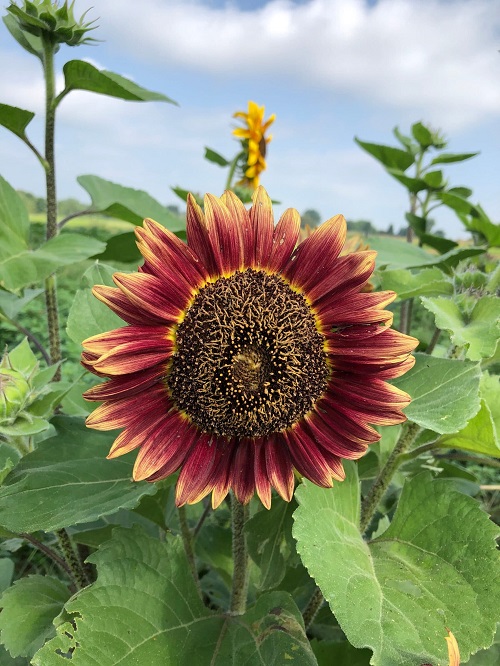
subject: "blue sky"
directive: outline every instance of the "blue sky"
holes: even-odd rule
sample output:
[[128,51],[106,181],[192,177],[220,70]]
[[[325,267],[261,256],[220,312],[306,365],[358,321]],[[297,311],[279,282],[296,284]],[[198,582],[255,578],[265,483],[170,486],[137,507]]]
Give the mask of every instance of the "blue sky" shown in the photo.
[[[147,191],[164,203],[180,203],[169,188],[176,185],[202,192],[222,193],[226,172],[202,160],[206,145],[231,158],[239,146],[231,135],[233,111],[245,109],[250,98],[276,115],[268,156],[268,170],[261,180],[273,199],[282,201],[277,213],[287,207],[318,209],[323,219],[342,212],[348,219],[371,219],[380,229],[403,226],[406,201],[404,188],[390,179],[376,162],[357,147],[352,138],[392,144],[392,128],[397,124],[404,132],[417,119],[444,129],[452,152],[482,152],[468,163],[448,166],[450,183],[473,188],[473,200],[481,203],[494,221],[500,218],[499,156],[500,140],[500,3],[496,0],[254,0],[93,0],[89,17],[99,19],[95,37],[105,41],[95,47],[62,48],[56,60],[59,71],[66,60],[79,58],[129,77],[145,87],[165,93],[181,105],[130,103],[82,92],[73,93],[63,101],[58,112],[57,150],[59,198],[74,196],[86,202],[86,194],[75,181],[78,174],[92,174]],[[2,25],[0,29],[0,101],[38,112],[28,134],[38,146],[42,143],[43,85],[39,61],[20,49]],[[31,153],[17,138],[0,128],[0,173],[15,187],[43,195],[43,173]],[[451,213],[437,213],[437,225],[454,238],[467,236]],[[89,5],[77,0],[77,13]]]

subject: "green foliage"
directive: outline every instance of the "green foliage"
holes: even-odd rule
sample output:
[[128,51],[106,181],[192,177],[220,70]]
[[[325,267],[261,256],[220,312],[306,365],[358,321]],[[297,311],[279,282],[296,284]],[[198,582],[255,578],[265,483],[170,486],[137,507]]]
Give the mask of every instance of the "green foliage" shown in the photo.
[[[34,666],[51,666],[64,663],[64,655],[71,651],[75,666],[93,665],[98,654],[100,666],[110,666],[119,662],[125,666],[134,664],[189,663],[195,666],[232,663],[261,664],[281,666],[291,654],[297,663],[314,666],[315,661],[307,641],[299,613],[290,596],[284,593],[271,593],[260,598],[256,605],[243,616],[233,617],[214,613],[205,607],[198,595],[179,539],[169,537],[162,543],[136,528],[130,530],[116,529],[112,540],[106,542],[92,558],[98,569],[98,581],[65,606],[72,619],[58,627],[57,635],[38,652],[33,661]],[[103,628],[107,637],[103,641]]]
[[14,532],[52,531],[71,525],[92,521],[123,508],[134,507],[142,496],[154,494],[158,488],[152,484],[131,482],[132,462],[128,457],[107,461],[106,456],[115,437],[112,433],[98,433],[88,430],[81,419],[58,416],[52,422],[57,434],[39,444],[37,449],[23,458],[5,480],[0,492],[0,524]]
[[27,126],[31,121],[35,115],[33,112],[4,104],[0,104],[0,124],[15,134],[21,139],[26,140],[26,136],[25,131]]
[[112,72],[100,70],[88,62],[79,60],[73,60],[66,63],[63,68],[65,80],[65,88],[59,96],[59,100],[73,90],[84,90],[130,101],[161,101],[176,104],[173,100],[161,93],[152,92],[140,86],[132,81]]
[[490,573],[499,563],[494,540],[499,531],[481,510],[475,501],[453,490],[448,482],[433,480],[429,473],[420,474],[406,484],[395,515],[388,529],[373,541],[365,543],[359,532],[359,497],[356,467],[349,463],[347,480],[330,490],[322,490],[307,482],[297,492],[299,508],[294,515],[294,534],[299,554],[325,596],[350,643],[357,648],[367,647],[374,651],[371,663],[375,666],[419,666],[425,662],[447,663],[446,626],[452,630],[458,641],[463,659],[492,642],[497,616],[495,597],[500,591],[498,580],[494,583]]
[[53,620],[61,611],[70,594],[66,585],[59,580],[48,576],[33,575],[19,580],[2,595],[0,602],[2,609],[0,616],[0,622],[1,640],[13,657],[23,656],[32,657],[45,641],[55,634]]

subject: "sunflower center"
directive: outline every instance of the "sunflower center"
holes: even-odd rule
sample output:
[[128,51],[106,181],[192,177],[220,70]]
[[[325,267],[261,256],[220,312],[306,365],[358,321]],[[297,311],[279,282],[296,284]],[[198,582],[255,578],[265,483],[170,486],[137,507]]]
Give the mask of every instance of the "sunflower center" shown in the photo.
[[177,350],[172,359],[167,381],[171,396],[179,409],[185,412],[202,431],[230,437],[259,437],[286,429],[302,418],[311,408],[326,388],[328,368],[323,347],[324,339],[317,329],[314,315],[303,296],[293,291],[280,276],[250,269],[222,278],[203,287],[193,301],[176,333]]

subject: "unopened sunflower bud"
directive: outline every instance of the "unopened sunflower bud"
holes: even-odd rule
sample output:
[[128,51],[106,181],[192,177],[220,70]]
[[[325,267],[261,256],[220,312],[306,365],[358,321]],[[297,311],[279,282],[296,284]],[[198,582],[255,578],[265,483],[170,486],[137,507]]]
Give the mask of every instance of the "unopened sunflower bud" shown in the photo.
[[70,46],[75,46],[97,41],[87,36],[88,31],[95,30],[94,21],[84,23],[85,13],[80,19],[76,19],[73,12],[74,0],[69,5],[67,0],[60,7],[57,0],[24,0],[20,7],[14,1],[7,7],[7,11],[15,18],[21,30],[38,37],[44,41],[56,45],[64,43]]
[[0,423],[12,423],[28,401],[30,392],[30,387],[27,381],[20,373],[15,370],[4,368],[0,368]]

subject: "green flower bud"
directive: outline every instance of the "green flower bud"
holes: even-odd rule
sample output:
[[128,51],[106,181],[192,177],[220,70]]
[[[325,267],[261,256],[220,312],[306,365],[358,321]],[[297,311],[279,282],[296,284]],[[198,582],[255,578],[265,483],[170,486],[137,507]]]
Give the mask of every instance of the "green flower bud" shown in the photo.
[[6,368],[0,368],[0,423],[6,424],[13,422],[29,400],[31,391],[29,383],[26,380],[18,371]]
[[57,0],[24,0],[22,6],[18,6],[14,1],[6,9],[17,21],[19,28],[25,32],[36,36],[47,42],[57,45],[64,43],[70,46],[75,46],[97,41],[85,35],[96,27],[92,25],[95,21],[84,22],[85,14],[77,21],[73,13],[74,1],[69,5],[67,0],[60,7]]

